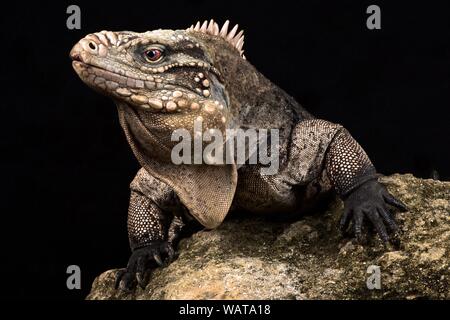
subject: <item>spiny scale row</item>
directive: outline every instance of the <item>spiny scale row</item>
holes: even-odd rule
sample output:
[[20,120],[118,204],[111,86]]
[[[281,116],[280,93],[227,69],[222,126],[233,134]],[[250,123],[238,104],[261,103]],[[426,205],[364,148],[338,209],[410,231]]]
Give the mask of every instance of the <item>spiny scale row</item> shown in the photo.
[[228,19],[223,25],[221,29],[219,26],[212,18],[209,22],[205,20],[202,25],[199,20],[194,27],[194,25],[190,25],[192,26],[186,30],[191,31],[195,31],[222,37],[224,39],[236,48],[244,58],[243,51],[244,39],[243,30],[238,31],[239,27],[237,23],[229,32],[229,25],[230,23]]

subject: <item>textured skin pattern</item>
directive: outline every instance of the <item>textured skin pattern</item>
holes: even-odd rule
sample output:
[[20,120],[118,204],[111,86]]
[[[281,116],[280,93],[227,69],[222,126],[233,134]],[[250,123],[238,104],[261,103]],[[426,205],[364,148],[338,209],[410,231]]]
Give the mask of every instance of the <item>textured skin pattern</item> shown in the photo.
[[133,250],[147,245],[154,241],[167,241],[170,245],[176,240],[184,224],[183,219],[188,220],[192,219],[188,211],[182,204],[171,187],[151,175],[142,167],[136,175],[130,185],[131,192],[128,216],[128,232],[130,245]]
[[152,176],[142,167],[138,172],[133,180],[130,185],[131,191],[141,194],[152,201],[154,203],[160,208],[168,210],[171,208],[179,205],[179,201],[176,195],[173,191],[168,185]]
[[148,128],[149,124],[141,119],[133,110],[123,107],[119,107],[119,118],[129,143],[136,157],[148,173],[171,188],[176,194],[182,203],[199,222],[208,228],[215,228],[222,222],[229,210],[233,199],[237,182],[237,171],[235,165],[210,166],[206,165],[173,165],[169,157],[170,153],[162,152],[167,148],[152,132],[165,130],[161,126],[151,131]]
[[[280,150],[281,166],[278,174],[270,176],[261,175],[259,165],[245,165],[239,169],[239,178],[232,208],[258,213],[285,212],[302,212],[314,207],[333,187],[340,195],[344,195],[364,182],[375,177],[375,170],[365,152],[342,126],[320,119],[302,120],[289,131],[290,136],[281,140]],[[144,193],[161,207],[173,207],[177,206],[176,194],[184,194],[188,197],[185,203],[192,204],[195,198],[200,198],[199,209],[208,214],[206,219],[202,219],[204,214],[193,214],[203,225],[212,228],[222,221],[225,215],[218,215],[214,212],[229,212],[227,201],[223,207],[218,196],[211,209],[204,199],[208,198],[207,193],[223,195],[226,190],[225,178],[213,178],[219,173],[206,170],[218,171],[222,167],[208,166],[162,166],[159,161],[146,166],[152,172],[165,178],[169,177],[167,184],[149,174],[147,170],[141,169],[131,185],[132,188]],[[169,184],[181,176],[185,178],[181,180],[185,189],[175,193]],[[154,144],[160,144],[165,140],[155,139]],[[132,146],[139,147],[139,142],[132,142]],[[135,151],[138,158],[143,152]],[[141,160],[151,159],[151,155]],[[130,139],[132,134],[126,134]],[[123,123],[137,123],[129,121]],[[199,169],[196,173],[190,172]]]
[[272,175],[268,176],[260,174],[260,166],[256,165],[247,165],[240,168],[238,172],[239,177],[237,189],[233,204],[233,208],[238,210],[243,209],[250,212],[259,213],[287,212],[296,209],[297,199],[291,185],[284,180],[282,176],[278,175]]
[[336,133],[342,126],[323,120],[315,119],[300,122],[295,128],[292,134],[288,156],[287,167],[283,170],[283,174],[291,184],[303,185],[319,177],[322,171],[326,169],[324,160],[328,149]]
[[164,224],[164,216],[161,210],[149,199],[135,192],[131,192],[130,203],[128,213],[128,231],[130,246],[132,250],[148,245],[153,241],[158,240],[164,240],[166,237],[166,227]]
[[179,216],[175,216],[172,221],[169,227],[167,239],[168,244],[173,244],[179,237],[181,231],[185,224],[184,225],[183,219]]
[[338,194],[344,196],[363,183],[370,179],[374,179],[377,177],[375,169],[367,155],[361,147],[351,136],[346,129],[341,129],[334,138],[327,153],[326,160],[326,168],[330,178]]
[[374,169],[365,152],[342,126],[323,120],[316,119],[302,121],[296,125],[292,131],[292,136],[282,144],[281,149],[290,150],[286,153],[282,152],[285,157],[280,160],[283,164],[278,175],[267,176],[261,175],[258,166],[245,166],[239,169],[238,189],[235,198],[234,205],[252,212],[280,212],[294,210],[299,212],[303,208],[309,208],[321,198],[321,194],[329,192],[332,186],[339,194],[343,195],[367,179],[375,177],[372,173]]

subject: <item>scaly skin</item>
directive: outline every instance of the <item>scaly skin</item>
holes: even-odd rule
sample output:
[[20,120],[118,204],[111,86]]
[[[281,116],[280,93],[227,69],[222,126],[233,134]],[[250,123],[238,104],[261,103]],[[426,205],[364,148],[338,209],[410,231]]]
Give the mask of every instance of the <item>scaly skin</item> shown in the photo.
[[[184,30],[158,30],[144,33],[104,31],[86,36],[75,45],[70,53],[75,71],[85,83],[97,91],[112,98],[117,106],[121,123],[128,141],[142,168],[132,182],[128,226],[130,245],[133,252],[127,267],[118,274],[117,283],[123,289],[132,289],[136,281],[142,286],[146,285],[144,271],[162,263],[165,256],[169,262],[173,255],[173,242],[186,219],[195,219],[207,228],[215,228],[222,222],[231,207],[260,213],[303,212],[324,201],[326,195],[334,190],[344,199],[345,207],[340,226],[344,232],[351,225],[357,238],[361,240],[363,221],[368,220],[386,243],[390,238],[389,232],[395,232],[397,227],[389,211],[389,204],[406,211],[403,204],[391,196],[377,180],[376,171],[363,149],[342,126],[314,118],[291,97],[259,73],[243,56],[243,33],[234,28],[228,32],[228,21],[221,29],[212,21]],[[170,152],[175,143],[169,140],[174,129],[186,129],[192,133],[195,119],[203,119],[203,129],[219,129],[222,133],[231,128],[280,129],[280,166],[278,174],[266,177],[260,173],[259,166],[245,165],[238,168],[235,164],[219,165],[174,165],[170,158]]]

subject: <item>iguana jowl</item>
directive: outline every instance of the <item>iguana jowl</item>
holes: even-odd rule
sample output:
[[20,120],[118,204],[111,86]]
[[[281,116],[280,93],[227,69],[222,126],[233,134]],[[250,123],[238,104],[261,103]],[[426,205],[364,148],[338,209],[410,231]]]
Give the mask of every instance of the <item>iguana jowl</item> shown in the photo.
[[[142,285],[146,269],[162,262],[161,254],[171,259],[173,255],[172,243],[186,219],[194,218],[207,228],[217,227],[224,219],[231,207],[252,212],[301,212],[317,203],[330,191],[335,191],[343,198],[345,206],[340,226],[343,231],[351,225],[357,237],[361,238],[363,220],[369,220],[384,241],[389,241],[388,230],[396,232],[397,228],[387,205],[406,210],[405,206],[391,195],[377,180],[376,170],[361,147],[341,125],[314,118],[291,97],[259,73],[243,56],[243,32],[236,27],[230,30],[228,20],[221,29],[213,20],[183,30],[158,30],[144,33],[104,31],[88,35],[77,43],[70,53],[75,71],[87,85],[112,98],[117,106],[121,124],[131,148],[142,167],[131,184],[131,193],[128,217],[128,232],[132,253],[127,266],[117,277],[122,288],[131,288],[137,282]],[[280,169],[276,175],[261,175],[259,166],[245,165],[238,168],[234,164],[222,165],[176,165],[171,162],[170,154],[173,143],[170,138],[173,130],[180,128],[192,129],[194,120],[200,118],[205,128],[216,128],[224,131],[228,128],[275,128],[280,130]]]

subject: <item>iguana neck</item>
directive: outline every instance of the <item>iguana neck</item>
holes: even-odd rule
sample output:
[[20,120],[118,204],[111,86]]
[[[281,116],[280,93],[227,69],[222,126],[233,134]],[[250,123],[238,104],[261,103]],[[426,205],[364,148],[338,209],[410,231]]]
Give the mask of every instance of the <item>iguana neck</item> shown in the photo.
[[214,43],[213,60],[217,69],[220,72],[228,100],[231,116],[229,127],[238,127],[279,128],[289,126],[291,123],[300,121],[304,119],[311,119],[314,117],[303,109],[298,102],[288,94],[269,80],[254,67],[250,62],[235,54],[230,54],[229,50],[220,47],[220,43]]

